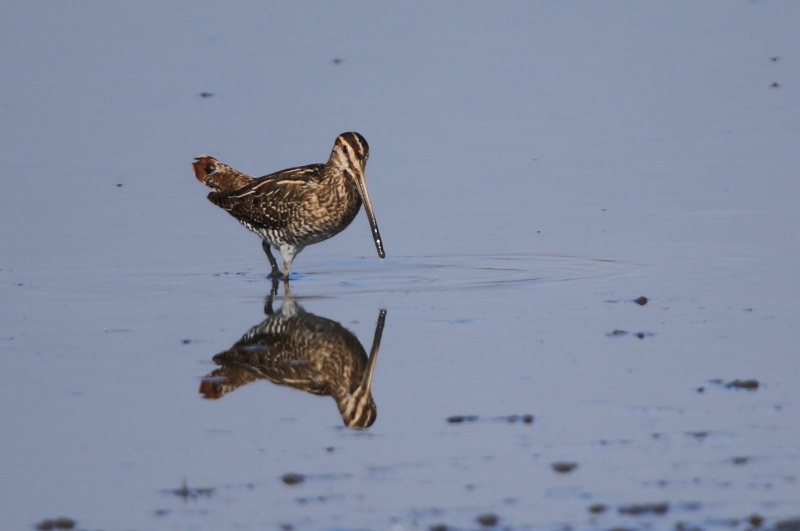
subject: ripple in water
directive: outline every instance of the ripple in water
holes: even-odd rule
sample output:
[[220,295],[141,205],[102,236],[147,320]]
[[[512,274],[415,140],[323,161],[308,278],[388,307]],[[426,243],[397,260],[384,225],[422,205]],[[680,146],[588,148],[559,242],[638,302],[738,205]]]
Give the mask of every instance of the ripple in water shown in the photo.
[[329,291],[355,293],[471,290],[534,287],[565,282],[591,282],[623,275],[629,275],[640,269],[640,265],[611,260],[573,256],[521,254],[517,255],[459,255],[396,257],[380,261],[370,257],[353,260],[332,260],[306,261],[303,274],[292,275],[292,282]]

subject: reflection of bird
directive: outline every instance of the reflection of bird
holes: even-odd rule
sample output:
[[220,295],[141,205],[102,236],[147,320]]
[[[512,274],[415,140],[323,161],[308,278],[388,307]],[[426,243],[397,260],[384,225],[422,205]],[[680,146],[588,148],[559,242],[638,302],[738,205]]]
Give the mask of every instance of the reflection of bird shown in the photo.
[[216,355],[213,359],[220,367],[209,374],[200,385],[200,391],[205,398],[216,399],[240,386],[260,378],[315,394],[332,396],[336,401],[345,426],[354,427],[370,427],[376,419],[377,409],[371,394],[371,385],[385,320],[386,310],[380,311],[372,348],[369,358],[355,335],[334,321],[308,313],[287,294],[280,311],[276,313],[272,310],[272,295],[268,296],[265,308],[268,318],[247,332],[231,349]]
[[325,240],[344,230],[355,218],[363,201],[379,256],[384,259],[385,253],[366,185],[364,171],[369,154],[369,147],[364,137],[353,131],[338,136],[328,162],[287,169],[255,179],[236,170],[206,155],[197,158],[193,164],[194,174],[202,182],[215,190],[208,195],[209,200],[229,212],[245,226],[262,238],[262,246],[271,264],[271,276],[275,278],[281,275],[270,247],[280,250],[284,263],[284,278],[288,278],[292,260],[305,246]]

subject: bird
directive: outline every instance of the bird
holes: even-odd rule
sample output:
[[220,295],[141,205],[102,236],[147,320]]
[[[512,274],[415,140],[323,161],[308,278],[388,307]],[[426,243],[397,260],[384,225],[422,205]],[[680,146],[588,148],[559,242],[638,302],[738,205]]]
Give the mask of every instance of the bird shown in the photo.
[[289,168],[257,178],[245,174],[208,155],[197,157],[192,165],[196,178],[214,190],[207,196],[210,201],[228,212],[247,228],[261,237],[263,247],[271,266],[270,278],[282,276],[271,248],[278,250],[282,256],[284,265],[283,278],[288,279],[292,261],[307,245],[323,241],[337,234],[351,224],[363,202],[379,258],[385,258],[385,251],[366,184],[364,172],[370,149],[365,138],[357,132],[346,132],[337,137],[327,163]]
[[278,313],[272,307],[273,290],[265,304],[266,320],[252,328],[229,349],[214,356],[213,360],[219,367],[207,375],[200,384],[199,392],[207,399],[217,399],[245,384],[262,379],[315,394],[331,396],[335,399],[344,425],[354,428],[368,428],[377,419],[377,409],[371,391],[373,376],[386,317],[386,310],[380,310],[369,358],[354,334],[335,321],[306,312],[288,293]]

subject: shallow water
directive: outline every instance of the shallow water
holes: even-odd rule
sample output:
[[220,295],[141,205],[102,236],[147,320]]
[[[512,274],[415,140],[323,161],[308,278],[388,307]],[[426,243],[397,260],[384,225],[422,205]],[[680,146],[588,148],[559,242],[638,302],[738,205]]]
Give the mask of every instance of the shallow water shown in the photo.
[[[0,397],[3,528],[24,529],[63,514],[84,529],[427,529],[438,525],[470,530],[489,524],[514,529],[749,529],[790,529],[800,512],[798,234],[800,107],[798,8],[794,3],[672,3],[663,5],[529,4],[394,7],[369,4],[260,6],[72,6],[24,4],[4,8],[1,161],[6,192],[0,198]],[[281,285],[272,305],[277,312],[288,302],[352,331],[368,354],[381,310],[386,314],[372,390],[378,418],[369,429],[347,429],[334,400],[258,378],[214,400],[204,400],[199,387],[218,365],[213,360],[263,321],[272,286],[259,241],[207,200],[188,163],[204,151],[253,175],[325,159],[337,133],[358,129],[372,145],[367,178],[388,257],[377,259],[363,214],[335,239],[305,249],[294,262],[289,302]],[[758,380],[757,389],[729,387],[735,381]]]

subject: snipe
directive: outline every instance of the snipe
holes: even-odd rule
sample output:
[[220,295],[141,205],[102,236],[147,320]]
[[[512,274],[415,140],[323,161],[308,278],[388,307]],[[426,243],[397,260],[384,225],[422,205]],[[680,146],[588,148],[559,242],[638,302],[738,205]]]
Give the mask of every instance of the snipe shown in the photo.
[[205,399],[216,399],[255,380],[262,379],[318,395],[330,395],[335,399],[344,424],[349,427],[367,428],[373,424],[377,415],[377,409],[371,393],[372,382],[387,310],[380,310],[369,358],[358,339],[339,323],[307,312],[287,293],[280,311],[274,312],[272,306],[274,288],[265,305],[266,320],[251,329],[229,349],[214,356],[213,361],[220,366],[205,377],[199,388]]
[[355,132],[347,132],[337,137],[328,162],[287,169],[258,178],[244,174],[206,155],[198,157],[192,165],[197,179],[215,190],[208,195],[209,200],[230,213],[246,227],[262,238],[262,246],[271,264],[271,275],[274,279],[281,275],[271,248],[279,249],[284,263],[283,278],[288,278],[292,260],[305,246],[328,239],[345,229],[355,218],[363,202],[379,257],[386,257],[364,177],[365,166],[369,155],[369,147],[363,136]]

